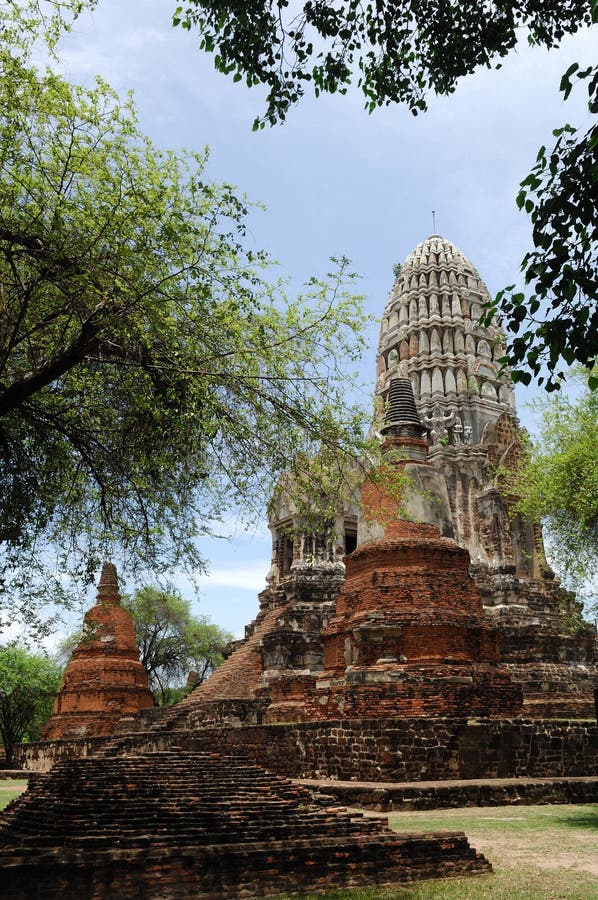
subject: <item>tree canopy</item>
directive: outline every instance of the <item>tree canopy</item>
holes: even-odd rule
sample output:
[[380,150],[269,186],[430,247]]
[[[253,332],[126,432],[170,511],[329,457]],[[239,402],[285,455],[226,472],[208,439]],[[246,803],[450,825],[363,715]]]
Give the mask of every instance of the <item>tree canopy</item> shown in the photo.
[[[513,379],[529,384],[533,376],[551,392],[560,386],[563,367],[579,363],[588,366],[590,388],[598,388],[598,379],[592,369],[598,356],[598,125],[594,124],[586,131],[566,125],[553,131],[557,140],[551,149],[543,147],[539,150],[536,165],[522,183],[516,203],[531,216],[534,249],[525,255],[521,267],[528,294],[515,290],[514,284],[500,292],[491,307],[487,323],[499,312],[507,329],[507,362],[514,367]],[[562,77],[561,89],[566,100],[576,82],[587,81],[589,114],[598,115],[598,66],[582,70],[575,62]]]
[[[24,598],[35,599],[32,567],[43,564],[48,545],[61,548],[61,571],[91,578],[100,558],[129,553],[128,565],[163,570],[184,564],[199,565],[196,537],[210,530],[226,505],[237,501],[260,508],[277,476],[296,452],[323,443],[347,448],[360,439],[362,414],[343,405],[348,373],[361,348],[358,336],[364,318],[345,259],[338,261],[330,275],[311,279],[303,296],[287,298],[283,284],[269,276],[270,261],[264,252],[248,247],[245,234],[249,205],[229,184],[212,184],[206,176],[207,153],[177,153],[158,149],[139,129],[132,100],[123,101],[100,79],[92,89],[72,85],[50,70],[40,71],[29,60],[35,28],[19,32],[18,6],[0,7],[1,44],[0,123],[0,607],[7,618]],[[38,587],[47,593],[46,568]]]
[[[551,50],[566,36],[598,21],[597,0],[564,0],[466,3],[449,0],[379,0],[374,4],[350,0],[341,4],[326,0],[310,0],[294,5],[285,0],[264,0],[248,4],[222,0],[189,0],[175,11],[173,23],[199,33],[201,49],[214,53],[215,68],[250,86],[262,84],[268,89],[264,117],[254,120],[254,128],[283,121],[311,84],[315,94],[345,92],[353,82],[362,90],[368,111],[393,103],[403,104],[415,115],[426,110],[428,94],[447,95],[455,90],[460,79],[482,67],[498,67],[521,39]],[[488,316],[489,322],[498,305],[508,333],[507,354],[515,379],[528,383],[533,377],[549,391],[558,388],[563,367],[578,362],[591,369],[596,359],[598,326],[598,216],[598,131],[595,125],[586,132],[567,125],[554,131],[557,141],[553,149],[541,148],[533,171],[523,180],[517,202],[531,216],[533,249],[525,255],[521,267],[528,294],[511,286],[500,292]],[[581,72],[575,63],[565,74],[561,86],[566,98],[572,88],[572,78],[588,78],[590,114],[598,113],[598,67]]]
[[17,645],[13,644],[0,648],[0,733],[4,745],[7,766],[11,768],[15,744],[26,738],[38,740],[40,728],[50,716],[55,695],[60,685],[61,675],[60,666],[54,661],[44,656],[33,654]]
[[557,46],[563,37],[592,22],[592,3],[587,0],[522,0],[518,3],[496,2],[465,3],[448,0],[379,0],[374,4],[350,0],[341,4],[326,0],[306,0],[298,5],[284,0],[262,0],[243,4],[233,0],[189,0],[174,11],[174,24],[199,33],[201,49],[214,53],[215,68],[250,86],[261,83],[268,88],[266,113],[253,127],[283,120],[311,83],[315,94],[344,92],[354,79],[363,92],[368,110],[391,103],[404,103],[415,114],[426,109],[428,93],[451,94],[460,78],[483,66],[499,66],[501,59],[514,49],[524,33],[530,43],[549,48]]
[[536,402],[534,406],[540,417],[539,431],[509,486],[520,498],[515,509],[530,520],[542,519],[552,564],[569,586],[579,591],[586,601],[595,606],[597,598],[591,594],[597,590],[596,575],[598,568],[598,393],[582,386],[588,373],[577,372],[577,396],[563,391]]
[[140,651],[140,659],[148,672],[151,687],[159,703],[164,704],[172,690],[183,688],[190,674],[194,685],[203,682],[223,660],[222,652],[233,636],[205,618],[193,615],[188,601],[175,592],[147,586],[136,591],[132,596],[123,598],[123,606],[128,609],[134,620],[136,640]]

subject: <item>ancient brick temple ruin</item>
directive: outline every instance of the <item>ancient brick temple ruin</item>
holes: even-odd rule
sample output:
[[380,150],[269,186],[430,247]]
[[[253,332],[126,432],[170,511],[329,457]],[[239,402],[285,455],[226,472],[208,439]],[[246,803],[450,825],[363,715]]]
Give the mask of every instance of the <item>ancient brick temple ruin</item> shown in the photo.
[[[456,681],[437,682],[436,714],[457,715],[485,709],[491,715],[512,715],[518,708],[514,693],[499,681],[506,677],[523,689],[522,715],[529,717],[592,717],[598,677],[595,628],[582,621],[580,604],[558,584],[544,557],[540,526],[513,514],[494,474],[515,461],[521,444],[511,378],[499,361],[504,354],[504,337],[498,325],[480,326],[479,319],[489,294],[476,269],[452,243],[434,234],[408,255],[393,286],[383,315],[377,361],[378,427],[387,442],[399,439],[413,483],[410,516],[420,527],[396,534],[393,547],[375,543],[384,538],[384,529],[371,527],[358,496],[346,499],[324,533],[307,533],[291,499],[281,491],[273,505],[270,525],[273,536],[272,564],[258,617],[226,663],[180,707],[195,722],[265,722],[337,716],[375,716],[403,712],[432,714],[429,684],[421,674],[419,701],[414,697],[414,666],[446,666],[447,678],[472,677],[472,673],[450,674],[450,667],[476,664],[479,678],[495,681],[497,704],[475,697]],[[411,385],[415,402],[404,397],[406,383]],[[474,654],[467,661],[460,647]],[[386,701],[379,699],[385,683]]]
[[85,614],[81,640],[73,652],[54,703],[53,714],[43,729],[42,738],[47,741],[72,737],[111,735],[122,716],[138,714],[141,710],[155,706],[153,696],[149,688],[147,672],[140,662],[132,618],[121,605],[116,570],[112,564],[104,563],[98,588],[97,604]]
[[[495,628],[485,620],[480,595],[469,573],[469,553],[450,538],[442,537],[436,524],[407,521],[403,515],[413,512],[448,527],[448,504],[437,475],[426,459],[427,446],[408,378],[395,378],[390,383],[389,400],[382,430],[384,478],[375,479],[372,471],[361,486],[358,522],[358,546],[346,559],[346,577],[336,602],[335,612],[322,631],[323,669],[317,676],[304,674],[299,680],[285,672],[270,680],[272,702],[265,713],[268,721],[299,719],[331,719],[429,715],[452,716],[467,708],[469,715],[514,716],[521,710],[521,689],[499,661],[498,635]],[[393,472],[406,474],[408,481],[401,489],[414,495],[406,502],[394,496],[389,487]]]
[[[488,864],[470,849],[463,835],[392,836],[381,824],[368,824],[272,774],[316,780],[338,796],[413,796],[414,782],[437,782],[440,793],[423,784],[422,804],[445,791],[447,803],[517,802],[512,797],[590,801],[597,791],[598,740],[593,693],[598,686],[596,630],[582,620],[578,602],[559,586],[544,557],[540,527],[513,514],[495,474],[518,458],[520,437],[509,373],[500,366],[504,338],[497,325],[480,326],[479,318],[489,293],[472,265],[451,242],[433,234],[409,255],[396,279],[383,315],[377,364],[375,433],[380,437],[382,462],[404,486],[401,498],[370,467],[356,493],[339,500],[335,516],[314,534],[286,491],[279,491],[271,507],[272,563],[257,617],[218,670],[175,708],[151,712],[147,680],[139,669],[131,624],[119,604],[115,571],[104,568],[98,605],[86,615],[88,638],[75,650],[42,743],[22,746],[22,764],[46,775],[8,809],[0,826],[0,889],[16,900],[28,897],[41,877],[48,896],[228,898],[417,879],[488,871]],[[52,812],[48,827],[39,826],[42,809]],[[80,799],[71,797],[73,784],[80,786]]]

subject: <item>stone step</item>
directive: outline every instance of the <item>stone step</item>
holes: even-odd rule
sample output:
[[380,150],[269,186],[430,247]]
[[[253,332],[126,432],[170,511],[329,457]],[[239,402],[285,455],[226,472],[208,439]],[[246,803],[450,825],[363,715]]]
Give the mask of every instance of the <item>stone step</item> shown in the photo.
[[553,804],[564,803],[598,803],[598,776],[582,777],[552,778],[482,779],[427,782],[363,782],[311,779],[298,780],[298,784],[318,791],[343,803],[384,812],[391,811],[418,810],[480,806]]

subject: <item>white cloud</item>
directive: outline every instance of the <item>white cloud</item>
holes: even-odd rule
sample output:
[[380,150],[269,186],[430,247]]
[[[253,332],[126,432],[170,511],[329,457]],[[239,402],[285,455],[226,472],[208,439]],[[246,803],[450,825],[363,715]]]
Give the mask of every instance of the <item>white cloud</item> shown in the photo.
[[215,568],[206,575],[199,578],[199,585],[202,592],[207,586],[220,587],[225,587],[250,591],[254,593],[262,591],[266,585],[266,576],[269,571],[261,561],[255,565],[230,568]]

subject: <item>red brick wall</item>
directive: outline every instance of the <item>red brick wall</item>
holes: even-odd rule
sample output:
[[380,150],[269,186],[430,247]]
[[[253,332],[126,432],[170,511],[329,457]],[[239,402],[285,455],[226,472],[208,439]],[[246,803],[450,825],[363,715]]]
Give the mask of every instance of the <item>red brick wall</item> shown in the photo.
[[[262,725],[243,728],[225,727],[140,735],[119,739],[119,753],[141,746],[149,750],[163,750],[172,744],[184,748],[240,752],[273,771],[293,777],[328,777],[342,780],[391,781],[411,781],[529,776],[538,777],[583,776],[598,771],[598,727],[596,722],[537,720],[503,720],[456,718],[401,718],[325,721]],[[19,745],[16,752],[16,763],[30,769],[45,771],[54,760],[100,752],[106,741],[83,740]]]

